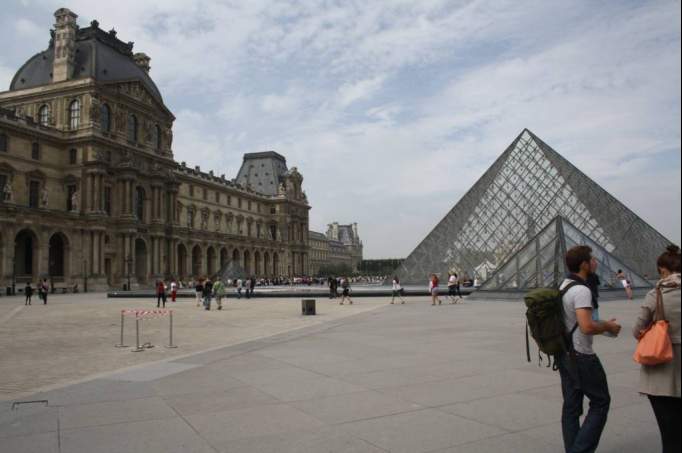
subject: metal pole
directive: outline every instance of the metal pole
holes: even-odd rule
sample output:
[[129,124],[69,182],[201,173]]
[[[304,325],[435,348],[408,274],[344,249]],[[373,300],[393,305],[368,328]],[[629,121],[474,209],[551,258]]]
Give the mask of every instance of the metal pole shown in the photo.
[[140,336],[139,332],[140,328],[139,322],[139,318],[136,314],[136,349],[133,350],[133,352],[140,352],[145,350],[141,347],[140,342]]
[[177,345],[174,345],[173,340],[173,312],[172,309],[169,313],[169,343],[166,348],[177,348]]
[[120,348],[128,347],[128,346],[124,344],[124,312],[122,309],[121,313],[120,332],[120,343],[114,346]]

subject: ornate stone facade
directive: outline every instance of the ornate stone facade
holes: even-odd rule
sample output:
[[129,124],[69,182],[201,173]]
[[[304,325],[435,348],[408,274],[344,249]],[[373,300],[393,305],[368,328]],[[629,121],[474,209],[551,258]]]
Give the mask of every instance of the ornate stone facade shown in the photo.
[[345,225],[341,225],[337,222],[328,225],[327,234],[311,231],[309,235],[310,255],[310,266],[311,274],[315,275],[326,269],[339,269],[344,268],[348,269],[352,272],[358,272],[363,258],[363,245],[358,233],[357,223]]
[[[174,118],[148,74],[150,58],[145,55],[132,53],[132,43],[124,43],[112,32],[101,31],[96,21],[84,29],[74,28],[76,15],[65,9],[58,9],[51,47],[31,58],[16,74],[8,91],[0,92],[0,288],[48,277],[54,286],[87,286],[89,290],[111,287],[151,285],[155,278],[182,278],[213,274],[230,261],[236,261],[251,274],[264,277],[308,275],[308,203],[302,188],[303,178],[295,168],[287,169],[285,158],[275,153],[255,153],[261,159],[274,159],[281,170],[271,176],[275,190],[268,191],[174,161],[172,149],[172,127]],[[244,166],[252,165],[254,155],[245,155]]]

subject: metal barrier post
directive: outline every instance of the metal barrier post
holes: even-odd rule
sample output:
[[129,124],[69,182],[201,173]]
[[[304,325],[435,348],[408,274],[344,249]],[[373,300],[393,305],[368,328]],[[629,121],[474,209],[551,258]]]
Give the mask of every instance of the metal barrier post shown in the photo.
[[128,347],[128,346],[124,344],[124,312],[122,309],[121,313],[120,330],[120,343],[115,345],[115,347],[119,348],[123,348]]
[[171,309],[169,312],[169,344],[165,347],[170,348],[177,348],[177,345],[174,345],[173,340],[173,312]]
[[140,326],[140,322],[139,316],[136,315],[136,349],[132,350],[132,352],[139,352],[144,351],[144,349],[140,344],[140,332],[139,334]]

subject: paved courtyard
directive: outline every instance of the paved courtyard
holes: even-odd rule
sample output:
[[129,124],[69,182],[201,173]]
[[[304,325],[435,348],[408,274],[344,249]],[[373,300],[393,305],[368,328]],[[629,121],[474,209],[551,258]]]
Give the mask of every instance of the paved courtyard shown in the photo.
[[[123,349],[105,353],[152,363],[108,367],[113,371],[83,382],[23,396],[20,400],[48,400],[47,405],[36,403],[10,408],[16,397],[0,403],[0,446],[3,453],[25,452],[99,453],[152,452],[325,452],[562,452],[559,420],[561,403],[558,374],[525,360],[522,303],[473,301],[462,305],[433,307],[423,298],[412,298],[407,305],[387,305],[387,299],[359,299],[354,306],[340,306],[318,299],[319,318],[304,326],[295,300],[255,301],[239,305],[245,324],[262,317],[257,339],[246,338],[226,347],[190,354],[168,350],[179,357],[158,357],[151,351],[135,354]],[[612,409],[599,452],[658,451],[658,431],[647,401],[636,393],[638,370],[630,358],[635,343],[628,333],[637,305],[623,301],[603,302],[602,316],[617,317],[625,326],[619,339],[600,338],[595,341],[609,376],[612,395]],[[237,315],[211,318],[187,305],[186,316],[195,315],[201,320],[185,328],[185,335],[196,336],[194,348],[214,346],[200,330],[203,321],[213,333],[238,327]],[[2,346],[2,381],[7,370],[7,323],[19,324],[22,314],[0,314]],[[91,331],[80,341],[95,349],[103,341],[108,352],[116,338],[116,322],[100,336]],[[19,362],[25,371],[24,380],[41,379],[40,362],[46,358],[26,356]],[[40,320],[34,319],[33,331],[53,356],[60,353],[59,333],[53,345],[47,332],[35,332]],[[85,351],[81,363],[69,358],[72,367],[88,367],[89,354]],[[268,337],[265,325],[279,329]],[[263,308],[271,302],[274,315]],[[90,368],[102,374],[102,364]],[[30,372],[32,363],[39,372]]]

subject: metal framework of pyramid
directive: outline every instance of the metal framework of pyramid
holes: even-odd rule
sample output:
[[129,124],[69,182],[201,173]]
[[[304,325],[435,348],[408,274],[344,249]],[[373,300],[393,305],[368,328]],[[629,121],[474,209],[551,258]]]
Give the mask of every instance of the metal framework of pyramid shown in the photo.
[[216,275],[212,276],[212,278],[219,278],[224,281],[231,279],[243,279],[247,278],[247,274],[243,267],[238,263],[232,260],[226,264]]
[[510,291],[544,287],[558,287],[567,272],[564,258],[567,250],[578,245],[586,245],[592,248],[592,254],[598,263],[596,272],[599,277],[602,289],[622,288],[622,284],[617,277],[618,271],[623,271],[633,288],[648,288],[652,286],[648,281],[579,230],[562,217],[557,217],[502,265],[479,289],[483,291]]
[[481,282],[487,279],[504,263],[558,216],[563,217],[592,241],[640,275],[656,275],[655,259],[670,242],[633,212],[532,133],[526,128],[395,271],[405,284],[423,284],[431,273],[446,275],[449,270]]

